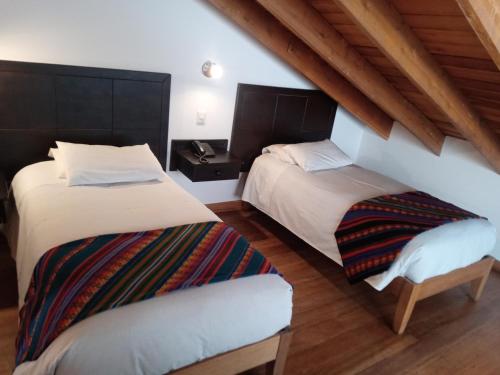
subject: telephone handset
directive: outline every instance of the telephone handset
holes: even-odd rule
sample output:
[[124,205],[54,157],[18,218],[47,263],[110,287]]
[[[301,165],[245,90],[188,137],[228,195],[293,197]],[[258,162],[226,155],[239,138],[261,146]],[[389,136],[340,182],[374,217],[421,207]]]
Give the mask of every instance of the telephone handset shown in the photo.
[[193,152],[196,157],[198,157],[200,162],[205,164],[208,163],[207,157],[215,157],[215,153],[211,146],[207,143],[202,142],[198,141],[193,141],[192,144]]

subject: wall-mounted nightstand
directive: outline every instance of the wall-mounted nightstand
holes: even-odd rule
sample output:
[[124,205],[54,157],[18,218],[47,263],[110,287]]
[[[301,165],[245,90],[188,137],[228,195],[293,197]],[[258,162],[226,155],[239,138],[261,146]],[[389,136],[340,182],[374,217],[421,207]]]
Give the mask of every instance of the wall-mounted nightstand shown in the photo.
[[227,150],[228,140],[202,140],[202,142],[209,143],[216,153],[215,157],[206,157],[208,163],[204,164],[194,155],[191,145],[192,140],[172,140],[171,151],[170,170],[179,170],[193,182],[210,181],[238,179],[241,165],[241,160],[231,156]]
[[6,179],[4,175],[0,172],[0,223],[5,223],[7,214],[8,192],[8,184]]

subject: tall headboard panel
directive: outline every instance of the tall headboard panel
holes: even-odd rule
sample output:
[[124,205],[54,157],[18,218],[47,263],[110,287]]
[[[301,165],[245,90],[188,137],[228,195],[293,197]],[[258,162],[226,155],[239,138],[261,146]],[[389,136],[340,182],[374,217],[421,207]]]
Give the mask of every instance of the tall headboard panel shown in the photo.
[[0,170],[10,178],[20,169],[29,164],[47,159],[47,152],[56,140],[83,143],[116,145],[118,146],[148,143],[164,168],[166,163],[170,92],[170,74],[96,68],[7,61],[0,61]]
[[317,141],[330,138],[337,107],[337,103],[319,90],[306,90],[243,84],[239,84],[237,94],[230,149],[231,153],[242,160],[242,171],[248,171],[255,158],[261,154],[262,148],[268,145],[278,143],[294,143],[310,141]]

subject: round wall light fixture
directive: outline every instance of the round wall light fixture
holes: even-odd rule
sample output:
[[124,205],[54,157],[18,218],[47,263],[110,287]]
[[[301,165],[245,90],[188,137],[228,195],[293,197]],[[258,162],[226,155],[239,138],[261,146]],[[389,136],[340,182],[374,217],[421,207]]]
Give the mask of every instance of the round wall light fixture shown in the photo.
[[202,74],[209,78],[213,78],[217,79],[221,77],[223,73],[221,66],[209,60],[202,65]]

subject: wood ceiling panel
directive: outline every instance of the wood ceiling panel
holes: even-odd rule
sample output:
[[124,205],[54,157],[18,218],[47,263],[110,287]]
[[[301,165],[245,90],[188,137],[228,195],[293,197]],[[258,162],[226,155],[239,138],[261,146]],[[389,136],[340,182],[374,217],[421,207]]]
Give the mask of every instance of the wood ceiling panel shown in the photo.
[[396,9],[400,14],[434,15],[449,16],[461,16],[463,15],[455,0],[391,0],[391,2]]
[[[430,53],[437,54],[489,60],[489,55],[472,31],[457,31],[433,29],[415,29],[414,31]],[[356,47],[375,48],[371,40],[355,25],[347,21],[344,15],[337,13],[328,13],[323,15],[350,44]]]
[[494,83],[483,81],[459,78],[454,78],[454,81],[457,86],[463,88],[468,88],[478,90],[489,91],[497,93],[500,92],[500,85]]
[[426,49],[432,54],[437,54],[455,56],[459,56],[482,59],[489,59],[489,56],[487,52],[481,44],[473,32],[461,31],[438,30],[426,29],[414,29],[414,32],[423,44]]
[[486,59],[488,58],[486,51],[480,45],[474,46],[466,46],[458,44],[454,44],[438,43],[432,41],[428,41],[423,43],[426,49],[432,54],[437,54],[455,56],[460,56],[469,58]]
[[354,25],[354,23],[343,13],[323,12],[321,12],[323,16],[330,24],[335,25]]
[[[454,0],[420,0],[416,1],[400,0],[390,0],[393,5],[427,49],[450,76],[475,109],[484,117],[495,131],[500,131],[500,116],[498,108],[500,108],[500,73]],[[445,134],[464,138],[449,121],[448,117],[436,107],[426,95],[421,94],[418,88],[402,74],[400,70],[376,47],[368,36],[331,0],[309,0],[310,4],[320,12],[342,35],[365,58],[397,89],[413,104],[438,125]]]
[[495,107],[487,106],[477,102],[474,98],[469,101],[474,105],[476,109],[481,115],[484,119],[497,123],[500,122],[500,109]]
[[335,24],[335,29],[348,41],[351,46],[358,47],[360,46],[365,47],[370,47],[375,48],[372,42],[364,33],[360,31],[358,27],[354,25],[339,25]]
[[[439,127],[446,134],[452,136],[458,136],[463,137],[459,131],[453,131],[454,127],[449,121],[448,117],[434,105],[432,101],[424,95],[419,92],[411,83],[403,78],[391,77],[391,83],[396,88],[411,102]],[[500,96],[497,94],[494,100],[491,95],[486,99],[465,92],[468,101],[488,124],[491,127],[497,132],[500,131],[500,100]],[[443,126],[444,123],[449,125]]]
[[467,97],[473,97],[479,99],[487,99],[488,101],[497,103],[496,105],[500,106],[500,92],[496,91],[491,91],[473,88],[469,84],[473,81],[467,81],[468,84],[464,85],[463,86],[459,84],[457,85],[461,90]]
[[435,120],[443,122],[449,122],[448,117],[443,113],[424,95],[419,92],[409,91],[400,90],[401,94],[402,94],[423,112],[426,116],[432,120]]
[[430,15],[408,14],[402,14],[404,21],[413,29],[431,29],[442,30],[465,31],[470,31],[471,29],[469,24],[465,18],[461,15]]
[[452,66],[442,65],[443,68],[453,77],[466,79],[493,83],[500,84],[500,72],[493,72],[484,70],[474,69]]
[[426,48],[432,53],[447,54],[453,56],[460,56],[490,59],[489,55],[483,46],[458,5],[455,0],[421,1],[392,0],[392,4],[423,43]]
[[309,0],[308,2],[315,8],[319,11],[322,12],[339,13],[343,13],[339,7],[331,0]]
[[466,47],[472,47],[481,46],[478,39],[475,34],[471,31],[446,30],[442,29],[413,29],[414,32],[423,43],[427,42],[449,44],[458,45]]
[[380,66],[376,66],[377,70],[381,73],[387,78],[392,77],[402,77],[404,76],[398,68],[394,67],[388,67],[382,66],[378,65]]
[[480,59],[461,57],[446,55],[439,55],[437,54],[433,57],[442,65],[455,66],[460,67],[497,72],[498,72],[498,69],[494,63],[489,59]]
[[380,56],[366,55],[368,56],[363,56],[367,59],[374,65],[381,68],[395,68],[394,64],[386,57],[384,56]]
[[385,56],[375,56],[367,55],[366,58],[383,73],[392,85],[397,89],[413,104],[429,118],[447,135],[455,137],[463,138],[462,134],[450,123],[446,115],[437,108],[430,99],[429,99],[418,90],[412,82],[401,74]]
[[390,83],[396,88],[400,91],[420,92],[416,86],[407,78],[401,75],[402,76],[388,76],[387,78]]
[[418,92],[400,90],[401,94],[406,98],[431,120],[435,125],[439,127],[442,132],[447,135],[460,138],[464,138],[462,134],[450,123],[446,115],[445,115],[438,109],[434,105],[430,100],[423,95]]

